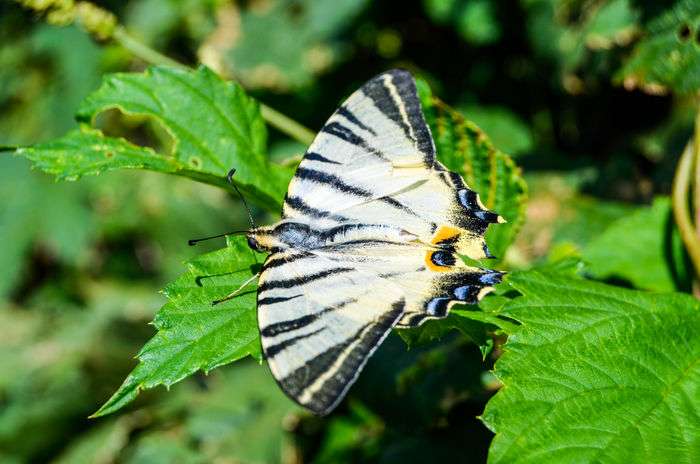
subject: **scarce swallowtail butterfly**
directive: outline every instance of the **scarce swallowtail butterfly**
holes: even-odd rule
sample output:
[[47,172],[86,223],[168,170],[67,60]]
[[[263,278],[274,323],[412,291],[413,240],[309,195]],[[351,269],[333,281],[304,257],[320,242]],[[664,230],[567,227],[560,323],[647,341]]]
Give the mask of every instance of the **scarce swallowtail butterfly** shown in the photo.
[[469,266],[458,255],[477,259],[490,257],[483,236],[489,224],[503,221],[500,216],[487,210],[458,174],[449,171],[436,159],[435,146],[421,109],[414,80],[406,70],[392,70],[375,77],[350,96],[328,120],[303,157],[288,188],[280,221],[272,226],[254,228],[247,233],[248,244],[256,251],[268,253],[260,273],[257,297],[259,327],[263,351],[273,375],[286,394],[301,405],[318,414],[327,414],[341,401],[368,360],[393,327],[412,328],[429,319],[444,318],[454,303],[475,303],[501,279],[502,273]]

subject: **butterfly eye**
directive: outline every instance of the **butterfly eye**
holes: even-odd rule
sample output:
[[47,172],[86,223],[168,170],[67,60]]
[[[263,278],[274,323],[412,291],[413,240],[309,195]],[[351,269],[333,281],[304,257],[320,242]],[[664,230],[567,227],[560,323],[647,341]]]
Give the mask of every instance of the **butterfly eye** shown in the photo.
[[256,251],[260,251],[259,245],[258,241],[254,238],[252,237],[248,237],[247,240],[247,242],[250,248]]

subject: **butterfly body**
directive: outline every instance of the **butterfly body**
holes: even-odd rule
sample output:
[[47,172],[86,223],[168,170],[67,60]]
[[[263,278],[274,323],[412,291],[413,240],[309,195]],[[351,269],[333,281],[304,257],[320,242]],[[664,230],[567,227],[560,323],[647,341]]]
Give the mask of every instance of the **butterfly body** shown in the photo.
[[413,79],[406,71],[394,70],[377,76],[352,95],[330,118],[304,156],[289,187],[280,223],[251,230],[247,236],[252,249],[269,253],[263,265],[258,288],[258,318],[263,351],[276,381],[293,400],[321,415],[333,409],[344,396],[366,362],[393,327],[415,327],[426,320],[446,317],[452,304],[475,302],[500,281],[501,273],[466,265],[460,254],[475,259],[490,257],[483,236],[488,225],[503,220],[486,208],[458,174],[449,171],[436,159],[432,136],[422,114]]

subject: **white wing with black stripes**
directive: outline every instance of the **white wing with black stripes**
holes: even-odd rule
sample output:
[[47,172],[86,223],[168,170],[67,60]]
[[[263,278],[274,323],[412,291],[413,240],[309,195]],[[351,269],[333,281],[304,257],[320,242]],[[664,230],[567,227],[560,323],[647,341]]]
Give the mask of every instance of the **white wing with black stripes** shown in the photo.
[[488,257],[483,235],[488,225],[502,220],[498,215],[486,210],[476,193],[468,188],[461,176],[447,170],[435,157],[435,149],[430,130],[424,119],[413,78],[407,71],[393,70],[375,77],[350,96],[330,118],[312,143],[289,186],[283,209],[283,217],[313,222],[318,228],[331,227],[346,223],[379,223],[401,227],[429,242],[439,227],[447,226],[461,230],[456,247],[461,254],[477,259]]
[[316,413],[328,413],[342,398],[364,364],[393,326],[413,327],[427,319],[445,317],[451,305],[460,302],[474,303],[501,277],[500,273],[467,266],[458,256],[464,255],[477,259],[489,256],[483,237],[488,224],[500,221],[500,217],[484,208],[475,192],[469,189],[459,175],[448,171],[436,159],[432,136],[423,116],[413,79],[407,71],[394,70],[377,76],[352,95],[330,118],[308,150],[290,184],[284,204],[283,221],[255,235],[264,248],[273,251],[264,264],[258,292],[258,316],[263,350],[274,376],[288,395]]
[[[273,253],[266,261],[258,292],[259,324],[264,353],[271,371],[284,391],[294,400],[318,414],[325,414],[334,408],[354,381],[368,358],[402,316],[405,303],[401,290],[378,281],[374,275],[365,273],[348,265],[328,260],[311,253],[290,252],[286,254]],[[379,291],[383,298],[376,298]]]

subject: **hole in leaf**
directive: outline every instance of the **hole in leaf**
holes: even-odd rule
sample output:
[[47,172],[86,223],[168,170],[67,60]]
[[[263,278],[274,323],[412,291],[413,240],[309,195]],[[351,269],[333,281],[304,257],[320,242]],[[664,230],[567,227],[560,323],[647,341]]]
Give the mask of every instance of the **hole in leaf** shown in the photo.
[[[155,118],[148,116],[126,114],[117,109],[108,109],[98,114],[94,121],[94,126],[102,131],[106,136],[123,138],[137,146],[150,148],[161,155],[168,156],[172,154],[174,147],[174,141],[161,122]],[[111,158],[115,153],[106,153],[106,157]]]
[[691,34],[691,30],[688,24],[683,24],[680,28],[678,32],[678,38],[682,41],[687,41],[689,38]]

